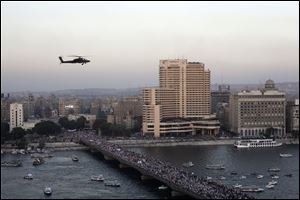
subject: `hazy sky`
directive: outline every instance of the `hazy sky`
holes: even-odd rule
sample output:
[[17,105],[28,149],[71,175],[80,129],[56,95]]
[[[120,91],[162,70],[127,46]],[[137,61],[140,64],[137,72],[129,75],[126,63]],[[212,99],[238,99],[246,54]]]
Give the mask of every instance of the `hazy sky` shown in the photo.
[[[186,58],[190,61],[197,61],[202,62],[211,70],[212,83],[263,83],[270,78],[276,82],[293,81],[299,81],[299,2],[1,2],[1,91],[6,92],[27,90],[36,91],[76,88],[118,88],[141,87],[158,85],[159,59]],[[75,55],[89,55],[92,62],[85,65],[75,64],[59,64],[58,56]]]

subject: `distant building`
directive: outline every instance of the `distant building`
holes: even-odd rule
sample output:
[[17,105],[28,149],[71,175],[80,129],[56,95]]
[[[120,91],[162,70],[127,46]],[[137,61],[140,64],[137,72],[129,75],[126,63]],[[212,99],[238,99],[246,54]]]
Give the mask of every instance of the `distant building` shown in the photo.
[[287,134],[288,132],[290,136],[291,135],[295,136],[299,138],[299,99],[295,99],[295,101],[289,102],[287,102],[286,115],[286,122]]
[[13,129],[13,128],[18,127],[22,127],[23,125],[24,118],[23,115],[23,106],[22,104],[14,103],[12,104],[10,104],[10,131],[14,130]]
[[219,91],[212,91],[211,94],[211,113],[215,113],[217,114],[219,110],[222,106],[223,103],[229,103],[230,93],[230,86],[228,85],[219,85],[218,90]]
[[144,106],[143,104],[143,134],[151,134],[155,137],[174,135],[184,135],[207,134],[216,135],[219,131],[219,122],[214,115],[210,115],[211,110],[210,71],[204,68],[204,64],[199,62],[189,62],[185,59],[175,59],[171,60],[160,60],[159,73],[160,88],[145,88],[143,91]]
[[107,117],[106,122],[107,120],[107,123],[115,124],[115,116],[112,114],[108,114]]
[[70,115],[68,114],[76,115],[80,113],[80,100],[78,99],[60,99],[59,102],[59,116],[62,117]]
[[34,128],[37,123],[41,122],[41,120],[28,120],[27,122],[23,122],[23,124],[22,128],[25,130],[31,129]]
[[265,84],[265,88],[260,90],[245,91],[239,92],[230,96],[229,109],[229,116],[230,130],[241,135],[245,137],[257,137],[267,132],[267,130],[271,128],[274,129],[274,135],[279,137],[284,136],[286,132],[285,127],[285,93],[279,91],[275,88],[275,84],[272,80],[268,80]]
[[84,114],[79,114],[75,115],[69,114],[68,116],[68,120],[75,120],[75,122],[78,118],[83,117],[86,119],[86,124],[85,122],[86,127],[91,128],[92,128],[94,123],[96,119],[96,115]]

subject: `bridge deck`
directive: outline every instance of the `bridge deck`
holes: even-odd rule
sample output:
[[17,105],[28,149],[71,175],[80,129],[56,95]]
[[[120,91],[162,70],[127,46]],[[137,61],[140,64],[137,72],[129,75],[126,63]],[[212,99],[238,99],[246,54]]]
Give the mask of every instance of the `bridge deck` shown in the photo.
[[234,188],[230,188],[217,182],[209,181],[205,179],[192,174],[184,169],[176,167],[167,162],[161,161],[152,157],[130,151],[125,149],[120,146],[115,144],[109,143],[105,141],[93,134],[86,134],[79,138],[81,143],[87,146],[100,152],[104,155],[111,157],[116,160],[133,168],[145,175],[152,177],[162,182],[172,189],[195,198],[200,199],[206,198],[221,199],[252,199],[254,198],[242,192],[239,190]]

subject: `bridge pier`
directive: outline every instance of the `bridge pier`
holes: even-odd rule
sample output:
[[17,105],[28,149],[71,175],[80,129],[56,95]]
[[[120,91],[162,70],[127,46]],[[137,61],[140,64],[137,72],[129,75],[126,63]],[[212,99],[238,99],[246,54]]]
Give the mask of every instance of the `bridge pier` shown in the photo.
[[180,192],[173,190],[171,192],[171,196],[174,197],[186,196],[187,195]]
[[127,165],[122,163],[119,163],[119,168],[123,169],[125,168],[129,168],[131,167]]
[[104,159],[107,160],[113,160],[115,159],[109,156],[105,155],[104,154]]
[[153,180],[153,177],[145,175],[141,175],[141,180],[145,181],[146,180]]

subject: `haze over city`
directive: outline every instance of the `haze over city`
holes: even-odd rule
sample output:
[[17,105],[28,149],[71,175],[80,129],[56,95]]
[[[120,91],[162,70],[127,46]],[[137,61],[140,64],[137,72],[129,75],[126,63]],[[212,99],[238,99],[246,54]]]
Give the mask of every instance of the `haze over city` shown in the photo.
[[[123,88],[153,86],[158,85],[158,68],[160,59],[166,59],[183,58],[204,63],[206,68],[211,69],[211,83],[263,83],[270,78],[276,82],[299,81],[299,2],[212,2],[175,2],[171,4],[164,2],[48,2],[1,2],[1,92],[8,92],[28,90],[33,91],[42,91],[75,88]],[[91,62],[85,65],[75,64],[60,64],[58,56],[62,56],[66,59],[72,59],[65,56],[74,55],[87,55]]]

